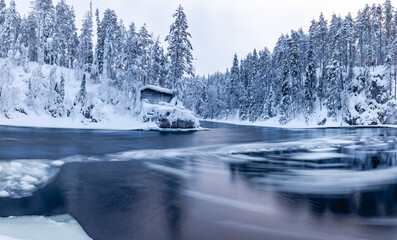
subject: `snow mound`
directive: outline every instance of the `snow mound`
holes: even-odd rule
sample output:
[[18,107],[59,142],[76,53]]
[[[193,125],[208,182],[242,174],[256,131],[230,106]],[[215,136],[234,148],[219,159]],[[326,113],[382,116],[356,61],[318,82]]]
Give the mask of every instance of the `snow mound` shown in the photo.
[[151,104],[143,100],[142,105],[142,114],[144,115],[144,119],[148,122],[155,122],[160,128],[165,129],[170,129],[168,128],[177,129],[198,129],[200,126],[199,120],[188,110],[180,106],[173,104],[173,102],[167,103]]

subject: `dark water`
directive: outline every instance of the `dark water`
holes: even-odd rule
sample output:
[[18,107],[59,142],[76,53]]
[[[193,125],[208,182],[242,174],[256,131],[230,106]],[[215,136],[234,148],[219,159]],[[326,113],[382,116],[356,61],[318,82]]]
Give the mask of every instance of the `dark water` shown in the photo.
[[75,218],[91,238],[100,240],[121,239],[274,239],[397,239],[397,130],[384,128],[291,130],[250,127],[211,123],[202,123],[211,130],[192,133],[126,132],[59,130],[0,127],[0,159],[4,161],[18,159],[49,159],[54,160],[79,158],[78,162],[71,161],[61,167],[60,171],[52,181],[31,196],[17,199],[0,198],[0,217],[35,215],[51,216],[69,214]]

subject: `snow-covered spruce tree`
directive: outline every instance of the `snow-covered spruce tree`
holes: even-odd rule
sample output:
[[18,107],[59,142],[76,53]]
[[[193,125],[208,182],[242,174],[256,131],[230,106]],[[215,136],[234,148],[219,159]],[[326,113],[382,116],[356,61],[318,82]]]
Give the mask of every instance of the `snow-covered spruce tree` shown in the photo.
[[[116,74],[114,82],[114,86],[115,86],[117,91],[122,90],[124,81],[126,76],[124,66],[124,45],[127,38],[127,31],[123,21],[120,18],[119,25],[120,33],[119,37],[120,41],[120,47],[118,55],[116,59],[115,68]],[[118,97],[117,101],[121,101],[120,97],[119,99]]]
[[342,58],[344,69],[344,71],[348,73],[345,82],[345,88],[349,88],[353,79],[354,75],[353,69],[355,65],[356,58],[355,50],[356,52],[355,43],[356,39],[354,33],[354,27],[355,23],[350,13],[345,17],[343,21],[341,30],[340,30],[342,45],[342,49],[343,54]]
[[60,82],[56,82],[55,89],[56,95],[55,102],[56,116],[63,116],[65,113],[65,108],[64,104],[65,98],[65,78],[63,74],[62,73]]
[[0,68],[0,107],[1,115],[7,117],[5,118],[10,118],[10,114],[17,108],[17,101],[19,100],[18,93],[18,88],[17,88],[13,85],[14,77],[13,67],[14,67],[12,63],[11,57],[5,59],[5,63]]
[[279,106],[282,101],[282,87],[284,70],[284,61],[289,58],[287,51],[288,48],[286,39],[289,37],[282,35],[278,40],[275,47],[272,55],[271,66],[271,78],[273,79],[271,82],[272,95],[274,100],[271,106],[268,105],[268,115],[273,117],[279,114]]
[[196,102],[195,109],[196,114],[199,116],[205,117],[205,112],[207,108],[208,100],[208,92],[206,91],[207,89],[207,78],[203,77],[196,77],[197,80],[195,86],[197,86],[193,89],[195,90],[198,97],[195,102]]
[[194,75],[194,71],[192,63],[193,59],[192,50],[193,50],[192,45],[189,39],[191,35],[188,31],[188,24],[186,16],[183,8],[180,4],[173,16],[175,18],[175,22],[171,25],[169,33],[165,40],[169,43],[167,56],[169,57],[170,61],[169,73],[169,77],[173,87],[179,96],[183,92],[183,78],[185,74],[192,76]]
[[256,105],[258,101],[257,97],[258,97],[259,93],[257,93],[263,89],[258,86],[259,85],[260,79],[258,68],[258,55],[256,50],[255,48],[251,56],[246,60],[248,60],[247,64],[248,76],[248,101],[249,99],[248,108],[248,116],[250,121],[256,121]]
[[[341,38],[342,24],[342,19],[341,17],[336,15],[337,14],[333,14],[332,17],[329,28],[328,37],[328,51],[332,54],[336,51],[338,52],[338,61],[340,61],[342,52],[341,45],[342,41],[340,40]],[[330,55],[331,59],[334,56]]]
[[340,78],[339,80],[340,74],[340,63],[338,60],[339,53],[338,52],[334,52],[331,62],[327,67],[327,75],[328,89],[327,87],[328,95],[326,103],[326,104],[328,112],[328,117],[330,117],[334,120],[336,120],[338,112],[341,108],[341,92],[339,86]]
[[56,78],[57,78],[56,74],[57,70],[57,66],[53,66],[50,71],[50,73],[43,83],[44,85],[43,92],[44,94],[42,98],[44,104],[44,108],[46,112],[46,114],[50,115],[53,117],[57,117],[58,115],[58,111],[56,102],[57,100],[57,96],[55,88],[56,88]]
[[0,27],[4,22],[5,17],[6,5],[5,0],[0,0]]
[[50,59],[50,64],[55,63],[60,66],[71,68],[73,62],[76,58],[78,42],[77,35],[77,30],[75,24],[75,16],[73,8],[66,4],[65,0],[61,0],[56,6],[55,28],[54,32],[53,43],[54,55],[48,59]]
[[237,55],[237,54],[234,55],[233,64],[230,73],[229,83],[227,84],[228,104],[227,111],[229,115],[233,115],[233,116],[237,114],[239,108],[238,104],[239,104],[239,75],[239,61]]
[[80,89],[77,96],[76,95],[76,100],[72,109],[75,108],[77,112],[75,113],[81,114],[85,119],[89,119],[89,121],[93,122],[97,122],[97,121],[92,115],[92,111],[94,107],[94,103],[93,105],[89,100],[86,88],[86,75],[84,72],[82,79],[80,87]]
[[80,104],[83,108],[86,104],[86,99],[87,95],[86,86],[86,74],[83,74],[83,77],[81,82],[80,89],[77,96],[76,101],[77,104]]
[[[129,110],[136,110],[133,108],[137,107],[136,101],[138,100],[138,89],[142,86],[139,82],[139,71],[138,66],[140,58],[139,57],[140,50],[139,49],[139,37],[136,32],[134,22],[129,27],[129,29],[127,33],[127,37],[124,43],[123,52],[123,57],[125,76],[126,76],[123,84],[124,96],[124,100],[125,108]],[[135,111],[136,113],[139,111]]]
[[99,76],[101,72],[102,74],[103,68],[103,55],[104,47],[103,36],[103,32],[101,26],[100,14],[98,9],[97,8],[95,13],[96,25],[96,33],[97,41],[95,47],[93,68],[91,72],[93,77],[97,80],[99,80]]
[[302,98],[302,79],[299,61],[299,54],[298,43],[299,37],[297,32],[293,31],[290,39],[288,45],[289,45],[290,67],[291,87],[290,92],[291,98],[293,102],[291,102],[291,108],[294,119],[298,113],[301,113],[303,108],[302,103],[303,102],[298,100]]
[[355,29],[356,37],[358,41],[359,66],[364,67],[362,66],[369,65],[370,65],[372,60],[370,53],[369,55],[370,37],[370,8],[368,4],[367,4],[363,10],[358,13],[356,20]]
[[393,62],[392,61],[392,57],[390,53],[389,53],[386,58],[385,64],[386,68],[386,73],[385,77],[386,77],[388,83],[389,95],[390,96],[392,96],[392,87],[393,83],[392,66]]
[[37,26],[37,22],[35,18],[33,13],[30,13],[23,23],[22,28],[22,38],[25,42],[25,47],[27,47],[28,51],[28,57],[30,61],[38,61],[38,51],[39,41],[37,33],[36,35]]
[[308,50],[307,54],[308,64],[306,68],[304,90],[304,114],[306,121],[307,122],[308,122],[311,115],[313,113],[315,101],[315,97],[317,80],[316,68],[313,49],[314,49],[313,41],[313,37],[311,35],[309,42]]
[[258,105],[260,108],[262,112],[260,118],[261,119],[268,119],[268,111],[267,113],[268,105],[266,104],[271,103],[272,105],[272,98],[270,93],[271,83],[272,78],[271,77],[271,55],[270,51],[266,48],[265,49],[259,52],[259,66],[258,73],[260,77],[261,84],[260,87],[262,88],[260,92],[258,97],[260,102]]
[[296,39],[298,50],[298,54],[299,70],[301,73],[302,76],[307,66],[307,59],[308,41],[308,37],[304,32],[302,28],[299,28],[298,32],[297,30],[296,33]]
[[267,114],[265,114],[265,102],[267,99],[269,94],[267,89],[268,87],[269,76],[268,73],[269,69],[268,65],[270,64],[270,52],[266,49],[259,52],[258,59],[256,65],[256,70],[253,80],[251,89],[251,93],[254,98],[253,106],[253,110],[251,114],[251,120],[256,121],[264,119]]
[[96,57],[99,65],[99,74],[102,74],[103,81],[114,80],[116,79],[116,74],[119,58],[122,57],[122,43],[123,41],[120,26],[117,17],[116,13],[112,10],[107,9],[104,14],[102,21],[100,21],[100,28],[98,38],[97,48],[98,48]]
[[35,114],[40,115],[44,113],[44,109],[45,103],[44,99],[48,96],[48,90],[47,83],[42,81],[45,79],[42,72],[42,65],[38,64],[36,68],[33,69],[31,77],[29,80],[29,88],[27,96],[27,104],[30,110],[34,112]]
[[37,35],[38,42],[36,47],[37,47],[38,62],[41,64],[45,63],[49,64],[51,55],[48,55],[49,51],[48,46],[49,48],[48,40],[52,41],[51,40],[54,35],[55,23],[55,9],[52,0],[35,0],[33,6],[32,16],[33,16],[36,22],[36,26],[37,28],[35,32]]
[[4,17],[4,21],[2,25],[0,25],[0,57],[4,57],[3,58],[7,57],[9,50],[14,50],[19,34],[21,22],[21,19],[19,14],[16,10],[16,5],[14,0],[11,0],[9,8],[6,9]]
[[264,77],[265,84],[264,111],[263,118],[266,120],[275,116],[274,111],[275,101],[275,97],[277,89],[277,84],[278,86],[277,80],[274,76],[276,71],[272,66],[273,62],[272,61],[272,55],[269,50],[265,48],[261,55],[262,55],[262,66],[266,69],[261,69],[262,73]]
[[323,13],[322,12],[319,18],[317,30],[316,35],[316,41],[318,45],[317,55],[316,59],[318,59],[318,65],[321,69],[326,63],[327,58],[328,60],[328,53],[327,49],[328,41],[328,22],[324,17]]
[[[290,120],[291,116],[291,85],[290,76],[289,78],[290,72],[289,67],[290,63],[288,58],[285,58],[282,63],[282,72],[281,81],[282,79],[281,95],[282,97],[279,109],[280,118],[279,122],[281,123],[279,124],[285,124]],[[285,41],[289,42],[291,38],[286,38]]]
[[94,56],[93,55],[93,19],[92,4],[92,0],[90,3],[90,10],[85,14],[82,25],[81,29],[81,33],[79,37],[79,60],[82,67],[82,70],[85,71],[91,72],[93,61]]
[[[393,25],[393,14],[394,10],[392,5],[391,4],[391,0],[386,0],[383,7],[384,11],[384,20],[385,40],[385,45],[384,49],[385,49],[387,53],[389,49],[390,49],[389,46],[391,45],[393,38],[392,34],[393,34]],[[388,54],[385,55],[386,58]]]
[[240,88],[239,109],[239,114],[240,120],[247,120],[249,117],[249,100],[250,100],[248,96],[249,96],[249,69],[248,60],[252,54],[251,52],[247,57],[247,59],[242,60],[240,64],[240,68],[239,73],[240,78],[239,80],[241,88]]
[[30,77],[28,81],[28,90],[26,94],[26,105],[27,105],[29,109],[33,109],[35,105],[35,100],[36,96],[34,92],[33,87],[32,78]]
[[392,91],[394,94],[394,98],[396,101],[397,97],[397,14],[394,14],[394,18],[392,28],[392,34],[393,38],[391,43],[389,46],[389,48],[388,53],[391,54],[392,59],[393,71],[394,87]]
[[167,71],[166,60],[163,47],[161,45],[159,38],[157,38],[150,50],[150,66],[148,70],[148,82],[153,85],[156,85],[165,87],[165,83]]
[[377,65],[382,65],[383,63],[383,26],[382,28],[383,20],[383,13],[382,6],[373,4],[371,8],[371,13],[372,17],[370,29],[371,29],[371,39],[370,52],[372,55],[372,62],[373,62]]
[[139,81],[143,84],[141,85],[146,85],[150,83],[148,79],[148,76],[150,64],[150,50],[152,46],[153,42],[152,37],[148,32],[145,23],[141,28],[138,34],[139,40],[138,39],[139,51],[139,57],[138,66],[137,66],[139,70]]
[[226,105],[227,101],[226,90],[226,81],[230,74],[227,70],[225,74],[223,74],[219,72],[214,75],[214,84],[216,88],[216,97],[215,106],[217,110],[214,109],[212,116],[213,118],[220,119],[225,119],[226,115]]

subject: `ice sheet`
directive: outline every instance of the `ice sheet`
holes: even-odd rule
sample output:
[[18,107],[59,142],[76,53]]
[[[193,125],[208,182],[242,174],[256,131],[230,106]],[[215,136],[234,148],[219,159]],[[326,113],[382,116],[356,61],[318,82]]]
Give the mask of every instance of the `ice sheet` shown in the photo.
[[0,218],[0,240],[71,240],[87,240],[91,239],[84,231],[80,225],[70,215],[60,215],[62,216],[51,217],[49,218],[40,216],[20,217]]

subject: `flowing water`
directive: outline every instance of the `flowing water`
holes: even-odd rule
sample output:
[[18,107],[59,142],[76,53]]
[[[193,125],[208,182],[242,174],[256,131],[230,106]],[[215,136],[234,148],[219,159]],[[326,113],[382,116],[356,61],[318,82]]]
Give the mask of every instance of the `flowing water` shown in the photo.
[[169,133],[163,132],[130,132],[0,127],[0,217],[19,216],[54,216],[67,214],[73,216],[91,238],[100,240],[161,239],[230,239],[380,239],[385,240],[397,238],[397,129],[381,128],[313,129],[293,130],[242,126],[203,122],[201,126],[208,127],[209,131]]

